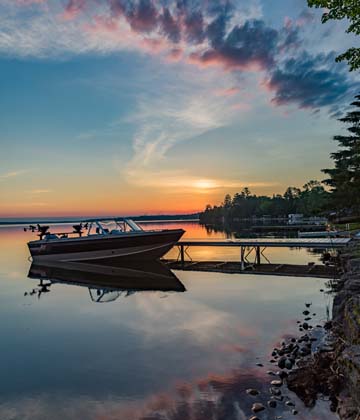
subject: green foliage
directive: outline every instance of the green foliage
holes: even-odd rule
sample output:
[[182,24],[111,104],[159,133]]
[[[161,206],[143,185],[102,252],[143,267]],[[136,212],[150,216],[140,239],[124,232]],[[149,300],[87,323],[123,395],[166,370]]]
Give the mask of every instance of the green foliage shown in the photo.
[[318,181],[309,181],[302,189],[290,187],[285,191],[284,195],[274,195],[273,197],[252,195],[248,188],[244,188],[240,193],[236,193],[233,198],[227,193],[221,206],[215,206],[207,205],[204,212],[200,216],[200,220],[204,223],[212,223],[214,224],[226,222],[230,222],[242,219],[250,218],[255,216],[260,217],[265,215],[274,217],[287,216],[292,213],[301,213],[307,216],[311,216],[319,214],[326,208],[329,198],[329,194]]
[[[324,8],[326,9],[322,16],[322,24],[330,20],[338,20],[347,19],[350,24],[347,30],[348,33],[360,34],[360,4],[359,0],[308,0],[309,7]],[[350,67],[350,71],[360,69],[360,48],[354,48],[349,49],[344,53],[337,57],[336,61],[340,61],[347,60]]]
[[358,214],[360,211],[360,96],[359,94],[351,105],[356,109],[347,113],[347,115],[339,120],[348,125],[347,129],[350,135],[335,136],[333,139],[339,143],[339,150],[331,154],[331,157],[334,161],[336,167],[329,169],[324,169],[323,172],[329,176],[324,183],[331,187],[333,205],[339,210],[348,209],[354,210]]

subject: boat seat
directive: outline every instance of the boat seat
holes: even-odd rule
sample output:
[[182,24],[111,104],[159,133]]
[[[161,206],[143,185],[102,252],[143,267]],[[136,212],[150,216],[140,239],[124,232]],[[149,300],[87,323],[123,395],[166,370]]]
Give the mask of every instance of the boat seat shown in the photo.
[[46,234],[44,239],[47,240],[59,239],[59,237],[55,234],[47,233],[49,234]]
[[124,233],[120,230],[118,229],[114,229],[112,230],[111,230],[110,234],[119,234]]

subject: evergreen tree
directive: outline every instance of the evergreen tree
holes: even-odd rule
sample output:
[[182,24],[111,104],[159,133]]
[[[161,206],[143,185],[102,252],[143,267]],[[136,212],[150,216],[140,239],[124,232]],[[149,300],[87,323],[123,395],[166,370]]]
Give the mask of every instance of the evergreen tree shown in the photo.
[[331,187],[333,202],[337,210],[349,209],[360,212],[360,95],[357,95],[355,101],[351,105],[356,108],[338,121],[349,125],[347,129],[350,135],[338,135],[333,138],[338,142],[340,147],[338,151],[331,154],[331,158],[335,161],[335,167],[331,169],[325,169],[322,171],[330,177],[323,182]]

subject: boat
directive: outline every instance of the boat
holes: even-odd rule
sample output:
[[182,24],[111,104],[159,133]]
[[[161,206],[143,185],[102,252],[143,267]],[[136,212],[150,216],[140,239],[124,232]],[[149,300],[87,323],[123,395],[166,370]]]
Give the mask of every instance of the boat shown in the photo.
[[144,230],[131,219],[126,218],[109,221],[93,220],[89,222],[84,222],[73,226],[73,231],[52,233],[49,226],[32,225],[28,228],[33,232],[38,232],[39,240],[27,242],[33,262],[55,260],[64,262],[95,261],[99,262],[113,260],[134,261],[155,260],[160,258],[168,252],[179,240],[185,232],[183,229]]
[[51,291],[52,286],[56,284],[84,287],[88,288],[91,300],[98,303],[114,301],[120,296],[127,297],[135,293],[142,292],[158,291],[169,292],[186,292],[185,287],[171,270],[163,264],[157,261],[143,262],[140,264],[135,262],[124,265],[115,262],[111,265],[94,263],[48,261],[40,264],[32,262],[27,278],[40,280],[39,286],[26,294],[28,296],[40,296]]

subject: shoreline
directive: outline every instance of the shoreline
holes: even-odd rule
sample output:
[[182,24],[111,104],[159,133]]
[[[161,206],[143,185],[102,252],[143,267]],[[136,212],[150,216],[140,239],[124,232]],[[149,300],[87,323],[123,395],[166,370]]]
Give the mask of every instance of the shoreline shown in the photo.
[[332,317],[323,327],[325,331],[324,343],[316,350],[298,361],[297,368],[292,371],[287,381],[289,389],[295,392],[305,405],[310,407],[315,405],[319,395],[327,396],[331,404],[331,411],[336,412],[341,420],[360,420],[360,414],[360,243],[354,242],[341,254],[341,263],[343,271],[341,278],[329,284],[330,291],[334,293]]
[[332,333],[337,341],[339,350],[337,360],[339,367],[339,371],[343,376],[345,385],[340,396],[339,414],[341,419],[360,419],[360,244],[354,243],[342,256],[344,274],[341,279],[337,282],[337,289],[333,304],[333,320]]

